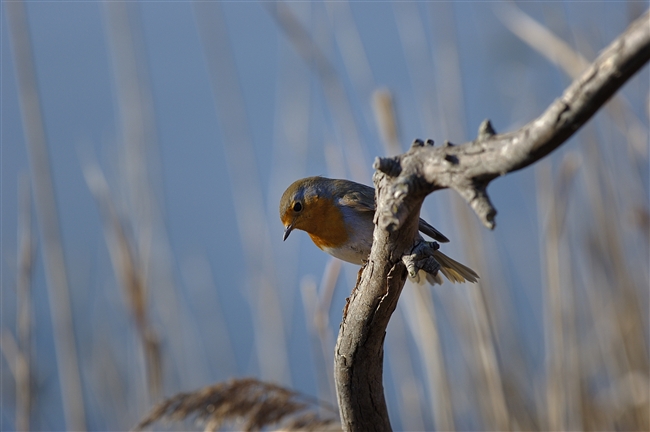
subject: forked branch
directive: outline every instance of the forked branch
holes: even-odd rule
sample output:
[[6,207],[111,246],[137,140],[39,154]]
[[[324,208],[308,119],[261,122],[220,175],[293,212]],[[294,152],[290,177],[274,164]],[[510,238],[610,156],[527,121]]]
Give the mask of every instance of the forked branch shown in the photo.
[[[376,163],[376,167],[394,179],[393,184],[402,185],[417,182],[430,191],[452,187],[469,203],[483,223],[493,229],[496,211],[490,202],[486,190],[488,183],[495,178],[528,166],[550,153],[562,144],[593,116],[616,91],[650,59],[650,15],[646,13],[630,25],[628,29],[606,48],[587,70],[566,89],[562,96],[553,102],[543,114],[518,130],[503,134],[496,134],[487,119],[480,127],[476,140],[457,146],[432,147],[417,140],[408,152],[395,158],[390,165],[383,159]],[[391,220],[400,210],[381,216],[389,230],[398,227]],[[388,208],[400,207],[400,200],[394,200]],[[399,166],[399,175],[394,175],[395,166]],[[389,171],[381,168],[389,165],[393,166]],[[407,195],[401,193],[402,199]]]
[[489,199],[486,188],[493,179],[533,164],[557,148],[592,117],[614,93],[650,59],[650,16],[647,12],[606,48],[587,70],[567,88],[561,97],[551,104],[543,114],[518,130],[503,134],[496,134],[488,120],[483,123],[475,140],[458,146],[433,147],[433,142],[416,140],[409,151],[393,158],[378,158],[374,164],[377,207],[373,248],[345,310],[335,351],[335,376],[342,424],[345,430],[391,430],[383,393],[383,346],[385,331],[406,279],[407,269],[401,258],[414,253],[414,240],[418,227],[418,216],[424,198],[433,191],[446,188],[454,189],[466,200],[486,227],[494,229],[496,211]]

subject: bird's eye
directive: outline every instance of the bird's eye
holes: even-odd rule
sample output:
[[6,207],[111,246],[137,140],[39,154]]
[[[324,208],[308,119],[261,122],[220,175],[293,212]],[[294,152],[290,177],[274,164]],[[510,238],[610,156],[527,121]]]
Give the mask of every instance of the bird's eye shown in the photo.
[[293,210],[296,212],[300,212],[303,208],[302,204],[299,202],[295,202],[293,205]]

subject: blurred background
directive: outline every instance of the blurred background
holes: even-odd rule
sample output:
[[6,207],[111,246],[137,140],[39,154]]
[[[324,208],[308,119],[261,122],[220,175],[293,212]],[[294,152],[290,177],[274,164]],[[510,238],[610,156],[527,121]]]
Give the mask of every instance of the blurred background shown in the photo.
[[[286,386],[335,405],[332,371],[334,345],[345,300],[354,285],[358,268],[332,259],[300,232],[283,242],[278,212],[279,198],[291,181],[314,174],[370,183],[374,157],[404,152],[415,138],[461,143],[475,138],[480,122],[489,117],[498,132],[512,131],[539,115],[605,47],[648,7],[646,2],[201,2],[177,1],[2,3],[0,51],[1,221],[1,430],[128,430],[161,398],[246,375]],[[426,199],[422,215],[451,239],[441,250],[476,269],[482,277],[477,285],[406,286],[386,336],[384,385],[395,430],[649,430],[649,233],[648,138],[649,74],[646,66],[571,140],[538,164],[493,182],[489,190],[498,212],[496,230],[488,231],[454,192],[439,191]],[[169,427],[191,429],[191,422]]]

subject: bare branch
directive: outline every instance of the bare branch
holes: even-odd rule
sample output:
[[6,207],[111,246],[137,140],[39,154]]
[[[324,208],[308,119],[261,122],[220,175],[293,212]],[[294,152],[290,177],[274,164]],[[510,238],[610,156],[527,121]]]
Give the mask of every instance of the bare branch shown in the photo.
[[482,123],[476,140],[457,146],[447,143],[442,147],[434,147],[433,142],[416,140],[408,153],[392,158],[380,158],[374,163],[377,206],[373,247],[368,262],[362,271],[344,312],[335,354],[335,374],[342,425],[345,430],[391,430],[383,392],[383,345],[386,328],[406,279],[408,269],[402,257],[419,252],[415,242],[420,208],[425,197],[436,189],[453,188],[464,198],[487,227],[493,228],[496,211],[489,199],[486,186],[495,178],[525,167],[539,160],[561,145],[578,129],[633,75],[650,59],[650,16],[647,12],[605,49],[592,65],[539,117],[515,132],[496,134],[489,121]]
[[[646,13],[632,24],[628,29],[606,48],[590,67],[565,90],[564,94],[549,106],[543,114],[518,130],[503,134],[496,134],[488,122],[481,125],[477,139],[461,145],[434,148],[430,146],[414,146],[406,154],[396,157],[392,163],[394,171],[401,172],[396,184],[403,183],[407,177],[423,178],[430,191],[447,188],[455,189],[470,205],[487,227],[493,228],[496,211],[490,202],[486,189],[489,182],[495,178],[528,166],[551,152],[562,144],[593,116],[601,106],[635,73],[650,59],[650,15]],[[392,200],[398,211],[392,212],[400,219],[400,200]],[[381,160],[378,165],[386,165],[385,161]]]

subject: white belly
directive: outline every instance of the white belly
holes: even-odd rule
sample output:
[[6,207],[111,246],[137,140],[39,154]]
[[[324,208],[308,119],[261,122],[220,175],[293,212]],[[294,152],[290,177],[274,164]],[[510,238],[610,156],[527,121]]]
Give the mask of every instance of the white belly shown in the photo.
[[367,251],[353,249],[355,248],[347,247],[333,248],[323,247],[322,249],[331,255],[344,261],[359,265],[363,264],[364,261],[367,260],[370,251],[370,247],[367,248]]

